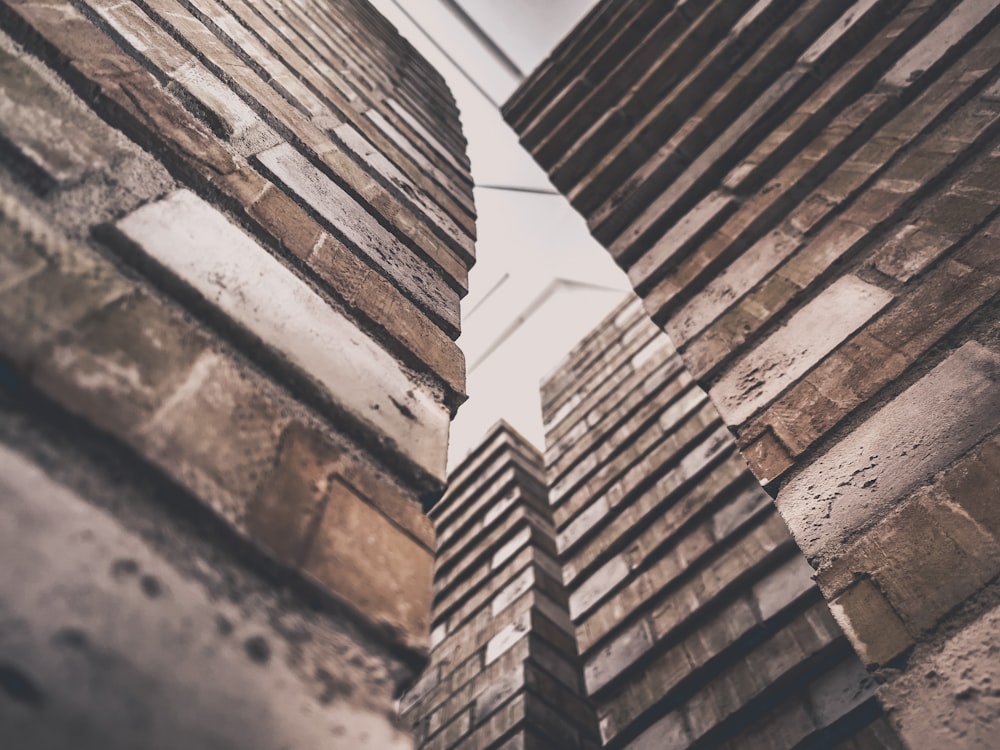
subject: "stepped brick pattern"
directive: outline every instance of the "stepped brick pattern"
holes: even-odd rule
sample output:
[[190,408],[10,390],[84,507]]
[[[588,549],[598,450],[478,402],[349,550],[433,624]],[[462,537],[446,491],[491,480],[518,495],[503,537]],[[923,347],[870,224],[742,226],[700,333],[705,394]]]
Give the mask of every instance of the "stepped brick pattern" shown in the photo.
[[1000,166],[1000,5],[996,0],[796,0],[690,0],[682,2],[604,0],[505,105],[505,117],[630,279],[651,318],[669,334],[692,375],[708,392],[757,478],[768,487],[795,540],[819,574],[820,587],[861,658],[887,682],[882,694],[912,748],[993,747],[998,733],[995,689],[1000,670],[996,649],[1000,562],[1000,338],[998,334]]
[[556,555],[556,544],[540,453],[506,423],[500,422],[452,473],[446,495],[430,511],[437,534],[431,663],[422,678],[402,700],[404,714],[415,726],[422,750],[583,750],[599,748],[593,711],[583,696],[575,639]]
[[7,747],[149,748],[244,747],[411,748],[413,737],[395,712],[395,698],[425,663],[429,651],[434,535],[423,509],[443,492],[449,421],[465,396],[465,363],[455,341],[475,241],[472,183],[456,106],[443,80],[365,0],[115,0],[0,0],[0,548],[0,745]]
[[812,578],[813,572],[793,542],[772,501],[752,475],[715,407],[693,380],[666,337],[646,316],[638,299],[632,298],[619,308],[570,354],[562,366],[543,384],[547,470],[558,551],[580,654],[586,691],[597,710],[603,747],[664,750],[690,748],[901,748],[875,696],[876,686],[837,625]]

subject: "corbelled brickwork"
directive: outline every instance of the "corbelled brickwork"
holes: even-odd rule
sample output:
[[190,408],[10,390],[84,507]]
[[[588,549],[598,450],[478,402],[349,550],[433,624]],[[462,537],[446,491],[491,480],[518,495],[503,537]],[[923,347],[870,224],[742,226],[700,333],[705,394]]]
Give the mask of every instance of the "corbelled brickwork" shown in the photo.
[[994,0],[731,1],[697,0],[680,3],[613,0],[602,2],[511,99],[504,112],[524,143],[628,274],[650,317],[670,335],[691,373],[708,391],[758,479],[767,485],[794,537],[819,574],[819,584],[861,658],[888,682],[882,693],[913,748],[992,747],[997,734],[996,684],[1000,665],[995,649],[1000,551],[998,430],[1000,409],[1000,341],[996,327],[1000,278],[997,211],[1000,206],[1000,4]]
[[403,699],[404,714],[415,726],[423,750],[533,750],[598,748],[593,711],[583,697],[574,633],[556,554],[555,534],[548,502],[541,454],[502,421],[452,473],[447,493],[430,512],[437,534],[431,663],[419,682]]
[[596,706],[604,747],[660,750],[721,747],[743,750],[798,747],[859,748],[900,747],[874,695],[876,686],[837,625],[812,578],[813,572],[794,544],[773,503],[754,478],[714,406],[690,376],[665,335],[648,319],[638,299],[631,299],[610,316],[543,385],[547,467],[557,544],[582,663],[586,691]]
[[413,742],[392,703],[427,658],[432,590],[433,529],[422,508],[443,492],[449,421],[464,397],[464,361],[454,341],[474,243],[472,184],[456,107],[443,79],[363,0],[336,2],[249,0],[0,0],[0,463],[4,569],[0,582],[0,745],[7,747],[336,747],[409,748]]

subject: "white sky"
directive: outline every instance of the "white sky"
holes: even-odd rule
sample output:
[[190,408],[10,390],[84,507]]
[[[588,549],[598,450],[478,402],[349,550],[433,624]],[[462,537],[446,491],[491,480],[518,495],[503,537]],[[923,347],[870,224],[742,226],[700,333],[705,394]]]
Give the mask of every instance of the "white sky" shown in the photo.
[[[573,346],[606,316],[629,290],[627,279],[589,234],[584,222],[561,195],[515,192],[477,187],[475,194],[478,217],[477,263],[470,274],[470,293],[463,302],[463,334],[459,341],[467,357],[469,401],[460,408],[452,427],[449,466],[453,466],[476,445],[497,420],[503,417],[540,448],[544,448],[538,388],[540,379],[555,368]],[[521,146],[493,103],[503,104],[520,82],[451,11],[443,0],[370,0],[446,78],[460,107],[475,183],[552,190],[546,176]],[[594,0],[459,0],[461,6],[523,72],[528,75],[589,9]],[[448,58],[464,68],[464,75]]]

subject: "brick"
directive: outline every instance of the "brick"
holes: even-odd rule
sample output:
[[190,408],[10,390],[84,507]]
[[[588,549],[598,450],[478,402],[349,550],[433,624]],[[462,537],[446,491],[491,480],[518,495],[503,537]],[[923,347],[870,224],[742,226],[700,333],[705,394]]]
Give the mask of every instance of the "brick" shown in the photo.
[[490,565],[493,570],[497,570],[532,538],[532,530],[528,527],[523,528],[492,555]]
[[863,578],[830,603],[830,608],[838,623],[850,640],[855,650],[868,667],[884,664],[890,661],[912,645],[913,640],[898,616],[870,581]]
[[309,429],[300,423],[291,423],[282,436],[275,468],[266,478],[247,509],[246,522],[250,534],[280,559],[301,565],[312,541],[311,534],[320,520],[339,452],[316,431]]
[[873,258],[873,265],[880,271],[902,282],[907,282],[923,271],[947,249],[951,247],[951,242],[946,238],[913,224],[908,224],[894,234],[892,238],[878,249]]
[[[665,331],[677,346],[682,346],[697,334],[704,330],[736,301],[759,283],[783,261],[801,246],[802,240],[777,228],[756,242],[717,274],[700,293],[695,296],[665,323]],[[654,299],[655,289],[646,299]]]
[[591,504],[561,531],[557,539],[557,547],[560,554],[564,554],[575,545],[605,517],[610,511],[610,506],[605,498],[601,497]]
[[802,376],[892,300],[892,294],[852,276],[846,276],[839,279],[799,310],[775,333],[755,346],[752,352],[731,366],[711,390],[710,394],[728,425],[741,425],[754,413]]
[[475,715],[477,724],[482,723],[503,703],[524,687],[525,683],[525,676],[524,667],[516,671],[504,674],[501,678],[493,681],[473,702]]
[[622,557],[616,555],[583,582],[578,585],[569,598],[569,614],[575,620],[592,607],[616,586],[628,577],[630,572],[630,566]]
[[[116,230],[141,253],[155,261],[210,302],[216,309],[260,340],[318,385],[337,405],[376,433],[386,436],[420,468],[443,480],[448,413],[432,394],[416,385],[396,360],[217,211],[189,192],[180,191],[157,203],[147,205],[116,223]],[[342,349],[330,346],[330,341],[341,341],[351,354],[349,359],[341,355]]]
[[304,562],[304,569],[376,622],[382,622],[401,630],[405,641],[416,646],[425,646],[428,636],[433,556],[427,549],[402,532],[387,518],[354,492],[340,477],[331,481],[322,517]]
[[0,199],[4,199],[0,255],[10,275],[5,275],[0,300],[0,314],[4,322],[0,329],[0,344],[7,359],[19,364],[26,363],[38,355],[44,345],[88,316],[132,292],[134,287],[109,265],[81,248],[72,245],[61,235],[44,226],[40,218],[24,209],[22,205],[0,193]]
[[599,713],[601,738],[608,744],[633,722],[656,703],[661,703],[692,671],[692,666],[683,649],[675,647],[646,660],[639,673],[633,676],[614,697],[602,703]]
[[992,417],[1000,407],[1000,357],[976,342],[968,342],[948,356],[949,357],[873,415],[782,487],[776,503],[802,550],[810,557],[830,551],[842,537],[889,509],[893,503],[952,462],[996,427]]
[[364,256],[387,277],[407,291],[408,295],[436,319],[447,325],[446,332],[453,334],[459,331],[458,295],[447,287],[439,273],[405,247],[339,186],[289,145],[283,144],[256,156],[262,165],[324,220],[328,229],[342,237],[352,250]]
[[867,672],[859,660],[852,657],[843,660],[832,670],[808,686],[809,701],[818,726],[828,726],[845,716],[864,703],[875,698],[876,682]]
[[690,746],[691,740],[681,715],[675,712],[668,715],[657,721],[632,742],[625,746],[627,750],[682,750]]
[[929,34],[917,45],[913,48],[883,77],[883,81],[892,86],[905,87],[930,69],[954,46],[960,42],[999,5],[989,0],[964,0]]
[[847,552],[832,567],[827,579],[838,569],[870,575],[911,633],[918,634],[929,630],[952,608],[977,591],[1000,571],[1000,542],[936,488],[922,491],[903,505],[900,510],[870,530],[864,540]]
[[41,368],[38,377],[40,387],[59,402],[101,428],[120,436],[137,435],[186,381],[195,363],[208,348],[208,338],[187,326],[180,313],[145,293],[137,293],[121,299],[87,317],[70,334],[54,344],[38,363]]
[[761,618],[767,620],[779,613],[797,599],[815,589],[813,578],[814,571],[802,555],[794,554],[791,559],[776,571],[753,586],[753,593]]
[[975,451],[969,453],[956,465],[949,468],[940,479],[939,485],[948,495],[948,501],[957,505],[980,525],[991,532],[994,537],[1000,538],[1000,509],[993,500],[1000,496],[1000,438],[994,437],[980,445]]
[[220,515],[240,528],[244,527],[247,506],[263,479],[273,468],[280,436],[288,421],[286,404],[280,403],[275,392],[232,361],[213,354],[206,354],[198,360],[173,398],[167,400],[152,418],[137,440],[139,448],[178,481],[193,491]]
[[584,667],[584,680],[588,694],[592,695],[614,680],[626,669],[645,654],[653,645],[653,639],[648,624],[641,620],[618,635],[611,642],[604,646],[595,654],[587,658]]
[[533,567],[528,567],[513,580],[499,593],[493,598],[490,604],[491,614],[495,616],[534,586],[536,582],[536,574]]
[[737,599],[703,624],[689,636],[682,641],[682,647],[692,665],[696,667],[703,665],[729,648],[758,624],[757,616],[746,599]]
[[487,666],[494,662],[516,643],[527,635],[531,628],[529,613],[523,613],[513,622],[507,625],[488,641],[486,645],[485,662]]
[[777,438],[772,430],[765,430],[762,434],[756,437],[753,441],[741,446],[742,453],[758,480],[765,484],[780,476],[793,465],[793,460],[788,451]]
[[[711,522],[712,536],[717,540],[723,539],[730,535],[772,503],[771,497],[752,481],[749,484],[728,500],[724,506],[713,514]],[[740,462],[738,457],[731,460],[736,464]],[[713,476],[705,481],[711,481],[716,478]]]
[[[36,172],[34,184],[43,191],[59,185],[63,186],[80,181],[87,173],[104,169],[117,154],[118,150],[109,140],[93,116],[72,105],[70,98],[52,87],[27,65],[0,48],[0,79],[5,94],[0,104],[0,134],[7,143],[3,150],[13,148],[23,162],[32,164]],[[67,112],[73,112],[71,128],[66,117]]]
[[[409,178],[393,163],[369,142],[367,138],[354,127],[347,123],[332,130],[336,137],[345,147],[362,159],[369,169],[376,170],[389,184],[394,185],[401,194],[409,197],[413,204],[429,218],[431,222],[446,239],[469,259],[473,258],[474,225],[470,222],[465,226],[459,227],[454,218],[434,201],[431,195],[419,189],[414,189]],[[444,196],[433,195],[438,201]]]

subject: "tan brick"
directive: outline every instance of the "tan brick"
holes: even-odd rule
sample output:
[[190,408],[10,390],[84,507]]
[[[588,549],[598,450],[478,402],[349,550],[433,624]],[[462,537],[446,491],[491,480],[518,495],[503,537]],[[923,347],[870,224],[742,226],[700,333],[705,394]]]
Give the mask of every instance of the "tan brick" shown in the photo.
[[433,558],[430,551],[402,532],[384,515],[370,505],[338,476],[330,484],[325,507],[312,544],[305,558],[304,569],[376,622],[383,623],[398,630],[404,642],[417,647],[426,647],[428,637]]

